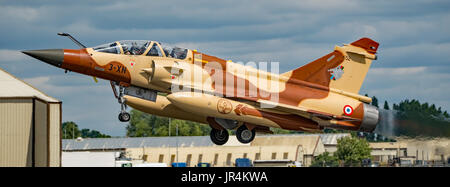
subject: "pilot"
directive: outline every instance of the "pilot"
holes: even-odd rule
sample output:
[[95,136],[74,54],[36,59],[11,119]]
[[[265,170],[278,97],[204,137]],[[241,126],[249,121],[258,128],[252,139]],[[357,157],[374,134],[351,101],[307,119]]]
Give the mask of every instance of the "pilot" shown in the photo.
[[132,54],[135,55],[139,55],[141,53],[139,48],[136,42],[132,42],[131,51]]
[[124,54],[129,55],[131,55],[131,53],[127,45],[122,44],[122,47]]
[[154,44],[148,53],[148,56],[159,56],[158,49],[157,50],[157,46],[158,45]]
[[145,43],[140,49],[140,55],[144,53],[145,52],[147,47]]
[[172,52],[171,54],[172,48],[168,47],[164,47],[163,50],[167,57],[173,57],[173,56]]
[[172,52],[173,54],[171,55],[175,58],[179,59],[183,59],[185,58],[185,54],[183,53],[186,51],[181,48],[176,47]]

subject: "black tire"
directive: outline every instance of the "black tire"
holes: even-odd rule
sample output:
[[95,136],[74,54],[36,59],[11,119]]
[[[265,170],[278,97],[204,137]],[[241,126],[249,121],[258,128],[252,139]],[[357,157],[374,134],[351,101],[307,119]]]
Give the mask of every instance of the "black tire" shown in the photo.
[[249,130],[245,125],[241,125],[236,131],[236,138],[237,138],[239,142],[246,144],[252,142],[254,140],[256,133],[255,129]]
[[210,137],[212,142],[217,145],[222,145],[226,143],[228,141],[229,137],[228,131],[226,129],[220,130],[219,130],[212,128],[211,132],[210,133]]
[[121,122],[128,122],[131,118],[130,114],[126,112],[121,112],[123,113],[120,113],[118,117]]

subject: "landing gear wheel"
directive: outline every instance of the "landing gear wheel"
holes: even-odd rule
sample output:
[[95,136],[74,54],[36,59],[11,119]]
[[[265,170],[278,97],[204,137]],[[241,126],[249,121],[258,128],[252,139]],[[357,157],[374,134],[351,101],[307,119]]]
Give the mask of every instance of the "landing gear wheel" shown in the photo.
[[[125,88],[118,83],[113,82],[111,81],[110,83],[114,93],[114,95],[118,100],[118,101],[121,106],[121,110],[118,116],[118,119],[122,122],[128,122],[131,118],[130,114],[127,112],[126,111],[127,106],[126,103],[126,99],[122,96],[124,96],[124,90]],[[117,93],[116,87],[118,84],[119,93]]]
[[228,141],[229,137],[228,131],[225,129],[219,130],[212,128],[210,135],[210,137],[213,143],[217,145],[222,145],[224,144]]
[[255,129],[249,130],[245,125],[241,125],[236,131],[236,136],[239,142],[246,144],[252,142],[255,137],[256,134]]
[[126,112],[121,112],[118,117],[121,122],[128,122],[131,118],[130,114]]

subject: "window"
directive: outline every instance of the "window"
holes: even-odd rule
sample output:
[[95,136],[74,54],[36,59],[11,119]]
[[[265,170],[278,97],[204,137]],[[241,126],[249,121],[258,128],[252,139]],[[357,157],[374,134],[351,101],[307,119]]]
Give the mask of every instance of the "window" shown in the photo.
[[123,50],[123,54],[130,55],[142,55],[146,50],[149,44],[149,42],[148,41],[138,40],[128,40],[124,41],[119,41],[120,44]]
[[147,161],[148,161],[149,157],[148,159],[149,156],[146,154],[144,154],[142,158],[142,160]]
[[247,158],[247,153],[244,153],[243,156],[243,158]]
[[172,154],[171,157],[171,163],[174,163],[175,161],[175,154]]
[[202,161],[202,156],[204,155],[200,154],[199,153],[198,159],[198,163],[201,163]]
[[260,153],[256,153],[255,156],[255,160],[260,160]]
[[168,57],[180,59],[185,59],[187,55],[188,50],[183,48],[177,47],[173,47],[169,45],[165,44],[163,46],[162,42],[161,45],[166,56]]
[[187,157],[186,161],[186,165],[189,167],[191,162],[192,154],[188,154]]
[[231,159],[232,155],[233,154],[229,153],[228,152],[226,162],[227,166],[231,166]]
[[276,153],[274,153],[276,152],[272,153],[272,158],[270,159],[275,160],[276,158]]
[[164,155],[162,154],[160,154],[159,157],[159,161],[157,162],[162,163],[163,163],[164,159]]
[[152,47],[151,48],[147,54],[146,56],[163,56],[161,51],[159,47],[156,43],[153,43]]
[[120,54],[120,49],[116,42],[113,43],[105,44],[95,47],[93,47],[94,51],[99,52],[109,53],[116,54]]
[[288,159],[288,152],[285,152],[283,155],[283,159]]
[[213,161],[214,165],[215,166],[216,166],[218,161],[218,156],[220,155],[216,154],[215,153],[214,159],[214,163]]

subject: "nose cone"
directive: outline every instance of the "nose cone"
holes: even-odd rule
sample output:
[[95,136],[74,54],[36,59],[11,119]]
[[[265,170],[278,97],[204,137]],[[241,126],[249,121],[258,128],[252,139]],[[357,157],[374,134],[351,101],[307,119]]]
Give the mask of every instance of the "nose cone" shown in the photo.
[[64,50],[62,49],[47,49],[43,50],[32,50],[22,51],[22,53],[23,53],[37,59],[57,67],[61,67],[62,64],[64,60]]

